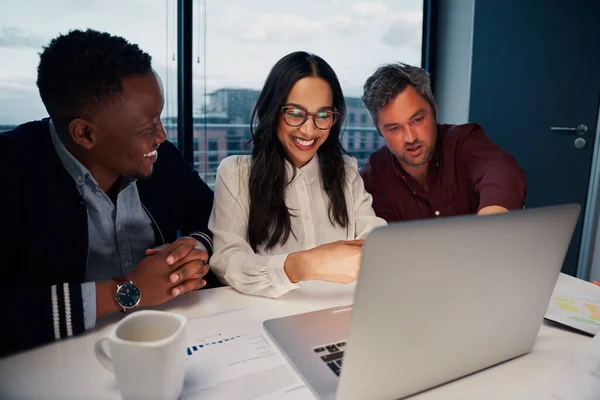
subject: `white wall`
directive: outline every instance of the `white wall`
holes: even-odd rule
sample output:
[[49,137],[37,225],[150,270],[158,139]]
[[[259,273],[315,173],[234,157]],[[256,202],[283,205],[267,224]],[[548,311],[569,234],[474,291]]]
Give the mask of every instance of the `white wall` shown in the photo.
[[437,50],[435,62],[435,72],[436,76],[431,78],[436,81],[434,94],[438,107],[438,120],[443,123],[460,124],[469,122],[469,107],[471,83],[471,69],[473,34],[473,28],[475,0],[440,0],[438,6],[438,27],[436,39],[437,45]]

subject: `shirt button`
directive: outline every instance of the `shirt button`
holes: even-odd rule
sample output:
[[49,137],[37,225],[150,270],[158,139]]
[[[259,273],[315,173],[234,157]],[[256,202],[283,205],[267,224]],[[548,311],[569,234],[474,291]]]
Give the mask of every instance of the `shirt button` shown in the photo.
[[441,215],[440,214],[440,212],[439,211],[435,211],[434,215],[435,214],[437,216]]
[[308,221],[310,219],[310,215],[305,215],[304,219]]

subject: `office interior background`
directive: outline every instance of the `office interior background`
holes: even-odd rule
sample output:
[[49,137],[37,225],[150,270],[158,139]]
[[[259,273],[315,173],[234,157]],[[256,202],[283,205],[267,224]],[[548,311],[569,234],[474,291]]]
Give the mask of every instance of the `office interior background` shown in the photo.
[[341,144],[362,166],[372,152],[383,144],[360,100],[364,80],[381,64],[398,61],[424,67],[430,72],[441,123],[477,122],[498,145],[513,154],[526,173],[529,185],[527,208],[575,202],[583,208],[562,272],[585,279],[600,279],[600,239],[598,223],[600,172],[598,130],[600,87],[600,51],[599,2],[591,0],[554,1],[484,0],[307,0],[300,2],[273,0],[113,0],[98,1],[56,0],[50,2],[32,0],[27,2],[5,1],[0,4],[0,132],[12,129],[18,124],[47,116],[35,84],[39,51],[54,37],[69,30],[91,28],[123,36],[149,53],[165,88],[165,105],[162,118],[169,140],[177,144],[208,185],[213,188],[217,165],[228,155],[250,153],[250,113],[268,73],[276,61],[292,51],[305,50],[321,56],[332,65],[341,82],[349,109]]

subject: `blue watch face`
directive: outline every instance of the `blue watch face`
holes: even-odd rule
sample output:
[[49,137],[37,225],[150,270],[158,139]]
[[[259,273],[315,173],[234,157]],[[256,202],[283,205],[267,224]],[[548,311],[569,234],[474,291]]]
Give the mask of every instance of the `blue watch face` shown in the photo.
[[139,289],[135,285],[131,283],[127,282],[122,285],[117,292],[116,298],[118,303],[123,307],[128,308],[133,307],[137,305],[141,297]]

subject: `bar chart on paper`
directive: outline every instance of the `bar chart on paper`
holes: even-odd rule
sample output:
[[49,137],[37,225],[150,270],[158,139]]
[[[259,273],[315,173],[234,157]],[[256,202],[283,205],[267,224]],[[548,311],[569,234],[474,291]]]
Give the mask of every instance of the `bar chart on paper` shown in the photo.
[[246,339],[246,334],[242,335],[242,334],[235,336],[228,337],[220,333],[216,335],[205,338],[200,338],[199,343],[187,347],[187,355],[191,356],[200,349],[207,348],[212,345],[213,346],[221,344],[226,344],[235,340],[235,339],[242,340]]
[[186,371],[182,399],[308,399],[314,398],[303,382],[293,370],[262,328],[262,322],[253,318],[247,310],[235,310],[220,314],[190,319],[187,326]]

